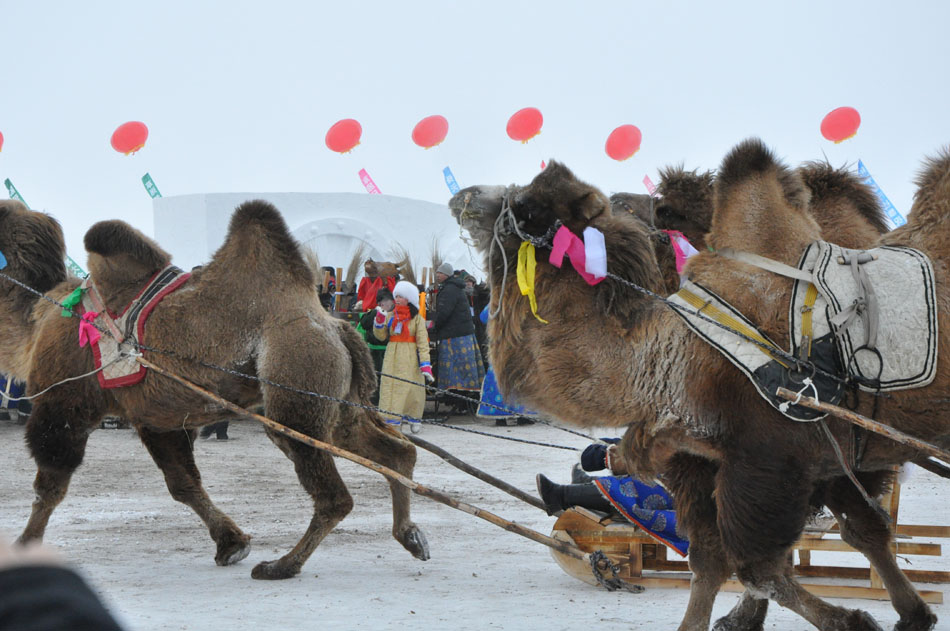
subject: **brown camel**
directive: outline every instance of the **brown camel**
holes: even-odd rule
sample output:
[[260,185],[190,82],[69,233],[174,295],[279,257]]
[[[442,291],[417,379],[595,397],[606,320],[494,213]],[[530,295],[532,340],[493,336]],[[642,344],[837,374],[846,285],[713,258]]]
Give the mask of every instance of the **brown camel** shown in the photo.
[[611,209],[614,214],[628,213],[642,222],[649,235],[664,284],[664,295],[668,295],[676,291],[680,284],[680,277],[676,267],[676,258],[669,235],[664,232],[661,228],[654,225],[654,200],[650,195],[627,193],[616,193],[609,198]]
[[[182,287],[166,296],[149,315],[143,343],[161,352],[145,352],[152,361],[243,407],[263,402],[266,415],[295,430],[352,451],[411,476],[416,458],[414,446],[370,411],[304,395],[208,367],[214,365],[300,389],[367,405],[376,383],[368,349],[348,324],[330,317],[320,306],[313,276],[277,209],[263,201],[250,201],[236,208],[226,239],[209,264],[194,272]],[[26,440],[38,468],[32,514],[19,541],[41,540],[51,513],[64,497],[72,474],[81,463],[88,435],[108,413],[130,421],[162,473],[173,498],[191,507],[205,523],[217,547],[214,561],[221,566],[236,563],[248,555],[250,537],[212,503],[202,486],[192,453],[197,427],[225,419],[230,414],[163,376],[149,372],[138,385],[103,390],[95,376],[59,383],[94,370],[92,353],[77,345],[77,318],[61,316],[60,308],[1,278],[0,320],[6,333],[0,342],[0,371],[27,382],[33,394],[60,383],[37,399],[26,429]],[[63,233],[54,219],[11,200],[0,202],[0,248],[9,263],[2,272],[62,302],[80,283],[65,273]],[[279,579],[294,576],[326,535],[349,513],[354,503],[329,455],[268,430],[268,436],[294,464],[300,483],[314,500],[314,515],[298,545],[280,559],[259,563],[251,573],[255,579]],[[167,266],[171,257],[148,238],[119,220],[96,223],[84,236],[91,275],[107,309],[119,314],[155,273]],[[410,519],[409,490],[391,481],[395,538],[418,559],[428,559],[426,538]]]
[[[547,251],[540,249],[536,283],[538,310],[551,324],[535,321],[512,282],[500,296],[501,279],[516,270],[504,269],[498,246],[490,251],[497,218],[508,209],[523,235],[544,236],[557,220],[577,235],[590,224],[604,232],[610,272],[655,291],[655,257],[643,229],[627,217],[612,214],[604,194],[575,178],[563,165],[553,163],[527,187],[470,187],[452,198],[449,208],[487,255],[493,302],[505,308],[489,325],[494,364],[503,390],[516,392],[529,405],[566,421],[597,419],[598,424],[629,426],[621,447],[632,470],[647,478],[661,473],[672,492],[691,543],[690,562],[694,577],[681,631],[707,630],[715,594],[733,571],[750,591],[717,629],[760,630],[765,613],[762,598],[769,598],[798,613],[821,629],[880,629],[866,613],[830,605],[806,592],[791,574],[787,556],[803,528],[809,505],[817,491],[836,515],[844,540],[864,553],[885,582],[903,631],[931,629],[937,620],[897,566],[888,549],[892,537],[886,523],[845,479],[832,449],[816,424],[789,422],[760,397],[749,381],[715,350],[690,331],[670,309],[611,278],[591,288],[567,264],[560,270],[544,262]],[[807,245],[821,237],[819,225],[809,213],[809,193],[800,174],[781,165],[759,141],[749,141],[730,152],[717,173],[710,245],[747,250],[794,266]],[[749,317],[780,346],[788,348],[789,279],[703,251],[688,266],[689,278],[713,290]],[[909,245],[927,253],[935,263],[940,322],[945,323],[950,298],[944,263],[950,256],[946,225],[950,220],[950,154],[929,163],[907,225],[883,237],[884,243]],[[875,403],[871,395],[858,394],[858,411],[870,415],[877,404],[877,417],[904,431],[946,447],[950,439],[944,415],[950,408],[946,394],[950,373],[946,357],[948,337],[942,337],[935,381],[924,389],[897,391]],[[914,451],[875,435],[869,438],[857,474],[872,495],[884,486],[889,467],[917,456]],[[521,239],[504,220],[497,231],[511,263]],[[848,446],[852,428],[841,420],[826,420],[838,443]],[[602,344],[604,339],[626,340],[626,344]]]

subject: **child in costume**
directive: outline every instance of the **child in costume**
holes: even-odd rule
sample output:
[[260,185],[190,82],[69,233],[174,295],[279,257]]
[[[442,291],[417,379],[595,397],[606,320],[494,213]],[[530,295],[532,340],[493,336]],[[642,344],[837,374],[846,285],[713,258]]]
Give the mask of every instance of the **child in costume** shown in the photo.
[[[417,419],[422,417],[426,396],[424,383],[432,383],[434,379],[430,362],[428,333],[425,322],[419,314],[419,291],[414,285],[406,281],[399,281],[393,289],[395,305],[393,312],[389,313],[378,307],[373,326],[373,334],[380,341],[385,340],[388,332],[388,343],[383,361],[380,389],[379,406],[388,422],[399,425],[403,420],[398,415],[404,415]],[[414,433],[419,431],[419,421],[410,421],[410,428]],[[397,377],[402,380],[392,379],[386,375]]]

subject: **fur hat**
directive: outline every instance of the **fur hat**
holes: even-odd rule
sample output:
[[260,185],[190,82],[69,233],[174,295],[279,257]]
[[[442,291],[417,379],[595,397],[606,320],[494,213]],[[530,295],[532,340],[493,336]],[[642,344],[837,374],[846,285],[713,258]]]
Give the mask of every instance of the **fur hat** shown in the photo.
[[447,262],[443,262],[437,269],[436,271],[450,277],[454,274],[454,269],[452,265]]
[[393,296],[397,298],[402,297],[408,300],[409,303],[413,305],[418,309],[419,307],[419,292],[416,286],[407,281],[398,281],[393,290]]

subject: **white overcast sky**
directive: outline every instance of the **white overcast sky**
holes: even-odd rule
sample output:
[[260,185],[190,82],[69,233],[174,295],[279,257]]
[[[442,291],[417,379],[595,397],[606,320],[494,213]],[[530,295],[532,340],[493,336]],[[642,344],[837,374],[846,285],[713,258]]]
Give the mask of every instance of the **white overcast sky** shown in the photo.
[[[603,190],[643,192],[642,177],[665,165],[682,163],[689,168],[715,168],[730,146],[749,136],[759,136],[790,164],[826,156],[837,166],[862,159],[890,199],[906,214],[920,160],[950,143],[947,67],[950,60],[950,2],[516,2],[412,2],[268,2],[0,0],[2,91],[0,125],[5,141],[0,157],[0,179],[11,178],[30,206],[53,213],[64,225],[70,254],[83,263],[82,235],[94,221],[119,217],[152,234],[152,203],[139,179],[147,170],[165,196],[215,192],[363,192],[356,172],[365,167],[384,193],[441,202],[450,197],[440,170],[449,164],[461,185],[524,183],[537,173],[541,159],[557,158]],[[825,113],[843,104],[859,109],[863,123],[856,137],[839,145],[823,140],[818,128]],[[643,147],[632,159],[615,163],[603,151],[610,130],[628,122],[642,129]],[[151,131],[146,148],[130,158],[115,152],[108,143],[115,127],[128,120],[143,120]],[[508,116],[529,105],[544,112],[543,133],[524,146],[504,134]],[[412,144],[409,134],[417,121],[430,114],[443,114],[451,124],[446,142],[428,152]],[[350,117],[362,122],[362,144],[345,156],[325,148],[324,134],[336,120]]]

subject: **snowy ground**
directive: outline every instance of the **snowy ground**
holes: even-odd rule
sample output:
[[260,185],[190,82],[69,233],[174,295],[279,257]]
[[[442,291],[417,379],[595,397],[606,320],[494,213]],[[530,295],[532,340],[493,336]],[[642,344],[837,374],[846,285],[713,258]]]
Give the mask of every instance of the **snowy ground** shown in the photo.
[[[212,499],[254,538],[248,559],[224,569],[213,564],[214,546],[196,515],[170,498],[159,473],[132,430],[100,430],[91,435],[85,462],[74,478],[68,496],[51,518],[46,540],[78,567],[130,631],[232,629],[402,629],[581,629],[598,628],[675,629],[687,603],[686,590],[650,589],[641,594],[610,593],[577,581],[560,570],[546,548],[462,512],[414,495],[414,519],[427,534],[433,556],[427,563],[415,560],[390,537],[391,517],[387,486],[381,476],[345,461],[337,461],[357,504],[353,512],[321,545],[296,579],[274,582],[252,581],[249,570],[258,562],[277,558],[296,543],[310,517],[310,502],[299,487],[290,462],[267,440],[260,426],[250,421],[232,423],[229,442],[197,441],[197,460]],[[428,425],[420,435],[470,463],[532,493],[538,471],[566,483],[576,453],[495,439]],[[554,518],[457,470],[421,449],[415,477],[418,481],[549,535]],[[10,538],[18,534],[29,516],[34,468],[22,441],[22,427],[0,421],[0,436],[5,452],[2,476],[5,501],[0,516],[0,533]],[[902,493],[902,523],[950,524],[945,481],[920,471]],[[584,447],[585,439],[542,425],[496,428],[489,422],[455,416],[451,422],[470,428],[566,446]],[[812,628],[804,620],[773,604],[765,628],[789,631]],[[892,628],[897,616],[886,602],[849,600],[836,602],[870,611],[884,628]],[[946,557],[910,557],[914,568],[950,570]],[[837,553],[831,559],[814,553],[813,563],[859,564],[857,555]],[[739,596],[723,592],[718,598],[714,616],[725,615]],[[942,629],[950,629],[950,605],[935,605]],[[949,592],[944,585],[924,587]]]

